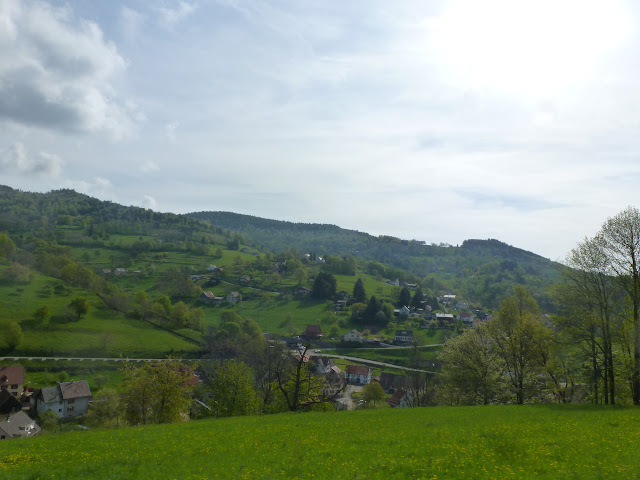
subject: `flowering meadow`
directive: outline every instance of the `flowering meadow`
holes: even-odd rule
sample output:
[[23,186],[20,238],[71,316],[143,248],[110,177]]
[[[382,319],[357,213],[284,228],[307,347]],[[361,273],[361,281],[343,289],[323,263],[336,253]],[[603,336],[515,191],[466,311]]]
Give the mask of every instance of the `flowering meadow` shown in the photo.
[[288,414],[203,420],[179,424],[50,434],[34,438],[0,442],[0,479],[182,479],[421,479],[590,478],[627,479],[640,477],[640,409],[629,407],[598,407],[586,405],[552,405],[518,406],[502,406],[367,410],[351,412]]

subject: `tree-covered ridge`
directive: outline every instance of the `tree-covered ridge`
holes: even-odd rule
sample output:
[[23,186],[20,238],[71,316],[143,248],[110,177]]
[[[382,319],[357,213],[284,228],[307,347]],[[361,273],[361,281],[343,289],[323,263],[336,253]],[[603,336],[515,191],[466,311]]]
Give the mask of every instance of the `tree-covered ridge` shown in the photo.
[[15,233],[28,232],[41,229],[49,230],[58,225],[63,225],[81,221],[83,225],[91,230],[91,234],[115,233],[130,234],[147,234],[154,230],[171,228],[181,232],[208,231],[212,230],[198,221],[182,215],[156,212],[152,210],[133,206],[126,207],[110,201],[104,201],[67,189],[56,190],[46,193],[25,192],[0,185],[0,231],[7,230]]

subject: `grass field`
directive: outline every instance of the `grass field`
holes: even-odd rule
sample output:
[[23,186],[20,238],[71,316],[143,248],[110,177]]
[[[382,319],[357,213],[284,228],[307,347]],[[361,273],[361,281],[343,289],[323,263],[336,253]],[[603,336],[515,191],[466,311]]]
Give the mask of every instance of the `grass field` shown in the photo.
[[0,460],[0,479],[180,479],[184,480],[221,479],[436,479],[441,478],[458,479],[556,479],[636,479],[640,470],[640,410],[632,408],[610,408],[579,405],[444,407],[435,408],[366,410],[351,412],[289,414],[194,421],[184,424],[53,434],[36,438],[3,442]]

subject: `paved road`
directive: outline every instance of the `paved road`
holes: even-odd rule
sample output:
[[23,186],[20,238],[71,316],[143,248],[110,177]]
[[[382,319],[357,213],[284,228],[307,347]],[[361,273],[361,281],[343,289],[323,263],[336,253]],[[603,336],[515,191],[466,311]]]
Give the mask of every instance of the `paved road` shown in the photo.
[[321,357],[323,356],[333,358],[338,358],[353,361],[359,363],[371,365],[376,366],[380,366],[399,369],[410,371],[422,372],[429,373],[436,373],[430,371],[405,367],[383,362],[356,357],[347,356],[330,354],[318,353],[308,353],[312,357],[316,356]]
[[24,360],[49,361],[61,361],[65,360],[70,361],[106,361],[125,362],[130,361],[134,362],[157,361],[163,361],[167,360],[172,361],[196,361],[200,359],[180,359],[168,358],[161,359],[147,358],[143,359],[137,358],[125,358],[119,357],[115,358],[95,357],[88,358],[86,357],[26,357],[10,356],[8,357],[0,357],[0,361],[5,360],[13,361]]

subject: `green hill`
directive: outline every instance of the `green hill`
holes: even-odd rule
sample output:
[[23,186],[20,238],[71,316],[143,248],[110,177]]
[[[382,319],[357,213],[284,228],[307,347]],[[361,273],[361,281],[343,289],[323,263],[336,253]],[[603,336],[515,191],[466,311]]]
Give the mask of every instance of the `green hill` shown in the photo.
[[445,407],[409,409],[366,410],[351,412],[289,414],[204,420],[178,424],[54,434],[29,439],[3,442],[0,460],[0,477],[17,480],[53,478],[76,479],[180,479],[187,480],[248,478],[253,479],[384,479],[433,478],[476,479],[635,478],[640,470],[640,411],[636,409],[566,405],[528,406]]
[[517,283],[527,287],[545,310],[552,310],[553,306],[548,294],[549,287],[558,281],[559,265],[541,256],[506,244],[495,239],[483,240],[466,240],[459,246],[429,245],[417,240],[403,240],[389,236],[375,237],[366,233],[340,228],[334,225],[296,223],[273,220],[227,212],[197,212],[187,214],[191,217],[208,222],[213,225],[241,233],[248,244],[258,248],[279,252],[290,249],[318,255],[352,255],[359,259],[385,264],[386,269],[374,264],[367,266],[369,273],[381,272],[385,278],[407,277],[415,283],[423,283],[434,290],[459,294],[466,299],[489,308],[496,308]]

